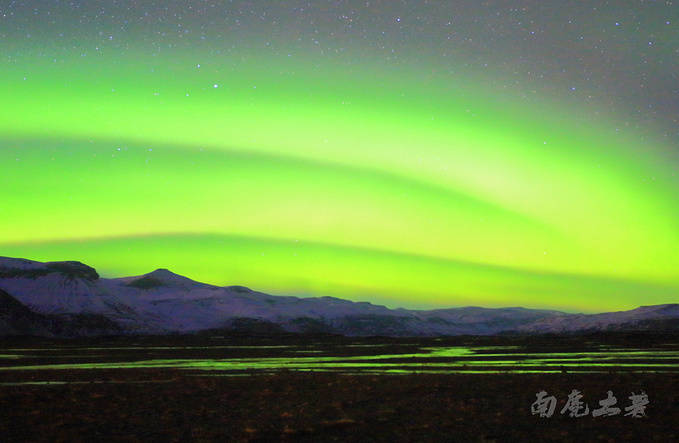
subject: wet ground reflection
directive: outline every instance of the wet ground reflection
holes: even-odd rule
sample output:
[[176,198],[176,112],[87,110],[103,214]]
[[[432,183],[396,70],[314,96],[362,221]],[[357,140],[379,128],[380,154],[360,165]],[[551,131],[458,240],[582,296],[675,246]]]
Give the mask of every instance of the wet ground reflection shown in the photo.
[[[511,373],[524,374],[634,372],[679,373],[679,346],[668,343],[647,349],[605,345],[590,345],[577,352],[550,352],[545,349],[531,349],[521,346],[427,346],[410,343],[353,343],[331,344],[321,342],[295,345],[148,346],[62,346],[0,349],[0,376],[24,372],[66,371],[128,370],[132,369],[189,371],[189,375],[212,376],[245,376],[286,371],[311,371],[353,374],[502,374]],[[29,380],[0,381],[0,386],[23,384],[46,385],[60,383],[35,380]]]

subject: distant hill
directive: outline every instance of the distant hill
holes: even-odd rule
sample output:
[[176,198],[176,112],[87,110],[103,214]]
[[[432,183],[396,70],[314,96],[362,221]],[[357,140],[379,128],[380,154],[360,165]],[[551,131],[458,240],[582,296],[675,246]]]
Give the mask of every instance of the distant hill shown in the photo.
[[221,287],[197,282],[164,269],[159,269],[144,275],[112,279],[101,278],[93,268],[76,261],[46,263],[0,256],[0,335],[30,334],[39,335],[155,334],[212,330],[225,330],[275,333],[279,332],[326,333],[360,336],[376,335],[389,336],[484,335],[512,332],[527,334],[630,330],[676,329],[679,321],[679,305],[673,304],[640,307],[634,310],[597,314],[575,314],[518,307],[496,308],[468,307],[428,310],[391,309],[365,302],[353,302],[333,297],[302,298],[289,296],[274,296],[258,292],[242,286]]

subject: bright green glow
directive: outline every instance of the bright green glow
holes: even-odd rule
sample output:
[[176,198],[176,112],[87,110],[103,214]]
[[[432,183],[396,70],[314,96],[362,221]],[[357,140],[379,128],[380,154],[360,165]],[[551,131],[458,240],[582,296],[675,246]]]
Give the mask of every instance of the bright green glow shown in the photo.
[[275,293],[326,295],[375,300],[392,306],[517,305],[589,311],[611,310],[676,301],[679,290],[679,190],[676,160],[664,152],[667,148],[633,134],[615,135],[613,118],[584,124],[554,101],[538,109],[499,99],[466,79],[452,86],[438,77],[419,82],[417,70],[392,75],[373,65],[352,73],[273,59],[203,61],[188,53],[172,60],[160,58],[144,63],[134,56],[110,62],[74,60],[46,65],[22,63],[2,65],[0,79],[0,254],[43,260],[76,259],[92,264],[105,276],[147,272],[162,266],[199,280],[220,284],[243,284]]
[[[453,296],[456,302],[467,305],[476,304],[482,299],[487,306],[517,305],[516,299],[529,306],[555,306],[561,309],[578,309],[599,310],[618,305],[633,307],[641,292],[647,304],[662,303],[676,296],[676,287],[614,279],[563,274],[540,273],[409,255],[312,243],[214,235],[176,235],[165,236],[11,245],[2,248],[10,255],[25,255],[35,257],[60,258],[65,251],[75,254],[88,263],[106,263],[112,275],[132,275],[147,270],[149,261],[160,267],[172,267],[176,272],[204,281],[215,275],[214,281],[225,284],[235,282],[273,292],[278,288],[294,287],[301,294],[352,295],[357,299],[369,298],[374,301],[401,306],[436,306]],[[451,295],[451,287],[458,288]],[[113,259],[125,256],[123,261]]]

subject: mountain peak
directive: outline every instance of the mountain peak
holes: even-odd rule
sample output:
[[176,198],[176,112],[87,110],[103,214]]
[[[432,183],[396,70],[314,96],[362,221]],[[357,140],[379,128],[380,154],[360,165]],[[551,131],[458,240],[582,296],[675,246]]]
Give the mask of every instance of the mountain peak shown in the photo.
[[151,276],[157,278],[173,278],[178,277],[185,278],[181,276],[172,272],[165,268],[159,268],[149,273],[145,274],[147,276]]
[[162,282],[167,285],[181,283],[200,284],[195,281],[181,275],[172,272],[165,268],[159,268],[149,273],[145,274],[145,277],[148,277],[156,279]]
[[142,289],[150,289],[162,287],[179,287],[187,289],[195,287],[209,286],[190,279],[172,272],[164,268],[159,268],[151,272],[132,279],[128,284],[128,286],[136,287]]

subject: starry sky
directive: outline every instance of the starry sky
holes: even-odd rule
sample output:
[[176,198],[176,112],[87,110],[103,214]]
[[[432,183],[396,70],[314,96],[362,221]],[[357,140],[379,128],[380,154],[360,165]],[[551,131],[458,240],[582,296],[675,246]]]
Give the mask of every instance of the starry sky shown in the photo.
[[679,6],[670,1],[185,1],[40,1],[0,1],[0,255],[42,260],[78,260],[95,267],[106,278],[145,273],[161,266],[205,283],[245,285],[268,293],[307,296],[328,295],[397,307],[520,306],[582,312],[610,311],[679,301]]

